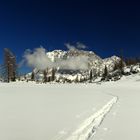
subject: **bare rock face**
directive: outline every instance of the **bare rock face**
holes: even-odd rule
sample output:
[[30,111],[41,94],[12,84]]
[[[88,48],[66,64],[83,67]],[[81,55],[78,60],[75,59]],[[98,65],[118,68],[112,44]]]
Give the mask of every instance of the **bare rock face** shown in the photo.
[[[100,76],[104,73],[105,65],[110,73],[111,72],[114,70],[115,64],[119,63],[121,59],[119,57],[115,56],[103,59],[92,51],[87,51],[75,49],[73,49],[71,50],[66,51],[60,50],[53,50],[55,51],[47,52],[46,54],[51,61],[55,64],[55,81],[60,82],[83,82],[88,81],[95,80],[95,77]],[[44,76],[43,73],[45,73],[41,70],[35,68],[34,71],[35,75],[35,79],[38,81],[42,81]],[[50,68],[47,68],[46,70],[47,76],[49,76],[51,79],[52,70],[54,69]],[[27,79],[30,79],[31,75],[30,77],[31,74],[27,74]],[[88,66],[84,69],[81,69],[81,66]],[[72,69],[76,67],[76,69]],[[63,67],[62,65],[63,63]]]
[[65,60],[72,57],[79,57],[83,56],[87,57],[88,61],[87,64],[88,62],[88,69],[93,69],[97,71],[98,72],[102,72],[105,66],[106,65],[109,71],[112,71],[114,67],[114,66],[117,62],[118,64],[121,59],[119,57],[115,56],[114,56],[107,58],[103,59],[99,56],[93,52],[92,51],[88,51],[80,50],[75,49],[75,50],[64,51],[60,50],[55,50],[51,52],[49,52],[46,54],[53,62],[56,61],[61,60]]

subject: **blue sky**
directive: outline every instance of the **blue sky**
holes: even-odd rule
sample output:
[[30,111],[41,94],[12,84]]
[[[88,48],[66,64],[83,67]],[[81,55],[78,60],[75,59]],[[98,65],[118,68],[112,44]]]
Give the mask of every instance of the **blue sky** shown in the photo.
[[79,42],[83,43],[88,46],[88,50],[92,50],[102,57],[106,57],[110,56],[114,54],[119,55],[120,50],[122,49],[125,57],[131,57],[140,56],[140,3],[137,1],[110,1],[82,0],[21,0],[6,0],[4,1],[0,1],[0,63],[2,63],[3,55],[3,48],[9,48],[16,54],[18,61],[20,61],[25,50],[28,49],[32,49],[40,46],[41,45],[48,50],[61,49],[66,49],[64,45],[66,43],[72,43]]

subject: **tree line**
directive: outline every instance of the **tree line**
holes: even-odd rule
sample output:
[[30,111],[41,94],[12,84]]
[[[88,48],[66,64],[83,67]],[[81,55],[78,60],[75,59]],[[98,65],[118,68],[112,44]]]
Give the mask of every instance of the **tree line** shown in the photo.
[[7,48],[5,48],[4,51],[4,61],[2,65],[0,67],[1,78],[2,78],[4,82],[16,81],[17,75],[17,71],[16,56]]
[[[0,76],[5,82],[16,81],[17,77],[18,79],[17,69],[16,56],[7,48],[5,48],[4,51],[4,61],[2,65],[0,65]],[[113,71],[119,70],[120,73],[123,74],[123,68],[126,66],[134,65],[139,63],[140,65],[140,58],[136,57],[137,58],[124,58],[122,56],[119,62],[120,63],[115,63]],[[55,77],[56,69],[52,69],[51,74],[51,76],[47,76],[49,75],[48,69],[47,69],[43,71],[43,81],[44,83],[52,81],[56,80],[55,79]],[[108,77],[109,73],[107,66],[105,66],[103,74],[102,76],[104,80],[105,79]],[[95,74],[94,70],[89,70],[89,80],[92,81],[96,74]],[[35,81],[35,75],[34,70],[31,74],[31,81]]]

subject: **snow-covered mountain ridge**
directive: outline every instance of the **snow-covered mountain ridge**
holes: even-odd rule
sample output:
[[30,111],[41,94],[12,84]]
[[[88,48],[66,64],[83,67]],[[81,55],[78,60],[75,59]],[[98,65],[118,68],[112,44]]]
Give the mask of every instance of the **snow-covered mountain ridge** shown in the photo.
[[[115,56],[103,59],[92,51],[87,51],[75,49],[70,50],[66,51],[60,50],[56,50],[49,52],[46,53],[46,55],[50,60],[51,62],[56,64],[59,61],[58,66],[54,69],[56,69],[55,77],[55,81],[61,82],[80,81],[86,81],[88,80],[90,76],[90,72],[92,71],[92,77],[95,77],[100,76],[103,74],[105,67],[106,66],[110,72],[114,69],[115,65],[119,63],[121,59],[119,57]],[[34,70],[35,78],[38,81],[42,81],[44,76],[44,71],[44,70],[39,69],[35,68]],[[51,77],[51,73],[53,68],[47,68],[45,71],[47,71],[47,77]],[[32,73],[28,73],[26,76],[26,79],[30,80],[31,78]],[[78,67],[82,65],[86,65],[87,67],[87,68],[83,70]],[[72,66],[75,65],[77,66],[76,69],[69,69],[74,67]],[[59,64],[61,64],[61,66],[63,61],[63,67],[59,67]],[[66,63],[66,67],[65,65]]]
[[[124,62],[123,61],[125,67],[121,70],[118,69],[118,66],[120,66],[121,60],[121,58],[115,55],[111,57],[105,58],[104,59],[99,56],[93,52],[91,51],[87,51],[75,49],[70,50],[66,51],[60,50],[56,50],[49,52],[46,53],[46,55],[55,67],[49,67],[44,70],[39,69],[35,68],[33,72],[29,73],[23,77],[22,75],[22,80],[34,80],[38,82],[49,82],[51,81],[63,83],[68,82],[93,82],[97,79],[100,78],[100,80],[103,76],[105,72],[105,67],[107,68],[108,74],[107,80],[118,80],[122,77],[122,73],[128,75],[132,73],[139,72],[140,72],[140,65],[126,67]],[[87,69],[81,69],[83,65]],[[52,74],[56,73],[55,74],[55,75]]]
[[112,70],[115,64],[115,63],[119,63],[120,59],[118,56],[114,56],[107,58],[103,59],[92,51],[88,51],[80,50],[75,49],[75,50],[64,51],[60,50],[56,50],[49,52],[48,51],[46,55],[50,58],[51,62],[52,60],[53,62],[59,60],[57,59],[61,59],[63,60],[67,59],[71,57],[75,57],[86,56],[88,59],[88,67],[89,65],[88,69],[96,69],[98,72],[103,70],[105,66],[106,65],[110,71],[111,70]]

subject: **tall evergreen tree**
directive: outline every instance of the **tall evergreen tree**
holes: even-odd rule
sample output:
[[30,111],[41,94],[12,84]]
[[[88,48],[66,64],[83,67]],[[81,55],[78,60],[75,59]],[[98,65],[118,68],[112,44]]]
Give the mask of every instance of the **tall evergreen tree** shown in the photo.
[[114,70],[113,68],[114,71],[118,69],[118,63],[115,63],[114,66]]
[[93,71],[91,70],[90,69],[89,76],[90,81],[92,81],[93,77]]
[[48,82],[47,78],[47,74],[46,70],[44,70],[43,75],[44,75],[43,80],[44,83]]
[[108,75],[108,70],[106,64],[105,66],[103,76],[103,80],[107,79]]
[[4,80],[8,82],[13,81],[15,81],[16,80],[17,72],[16,58],[13,54],[9,49],[5,48],[4,51],[4,69],[3,73],[4,77]]
[[31,81],[35,81],[35,75],[34,70],[31,75]]
[[52,81],[56,80],[55,79],[55,69],[53,67],[52,72]]
[[123,50],[121,50],[120,55],[121,60],[120,61],[118,67],[119,65],[119,70],[120,68],[122,75],[123,73],[123,69],[125,65],[124,62]]

